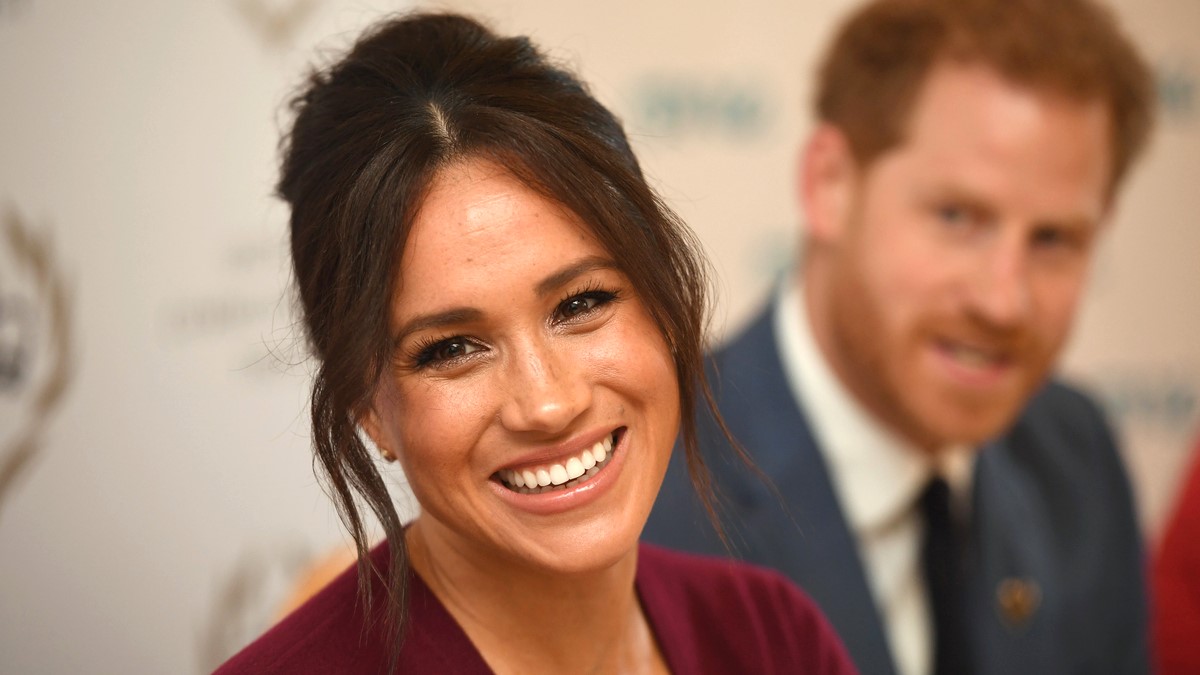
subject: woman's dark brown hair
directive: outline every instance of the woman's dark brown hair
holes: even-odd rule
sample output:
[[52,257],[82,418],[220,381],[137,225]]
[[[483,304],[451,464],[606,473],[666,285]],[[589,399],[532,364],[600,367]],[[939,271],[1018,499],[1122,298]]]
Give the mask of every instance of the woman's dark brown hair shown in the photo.
[[707,315],[708,272],[692,234],[649,188],[620,124],[571,73],[549,62],[525,37],[499,37],[469,18],[444,14],[418,14],[391,19],[372,28],[335,64],[312,75],[293,103],[296,121],[284,142],[279,194],[289,203],[292,257],[308,340],[319,361],[310,401],[316,459],[340,514],[357,545],[360,590],[370,604],[370,577],[381,574],[369,561],[363,508],[375,513],[388,540],[390,563],[386,571],[387,616],[398,651],[404,619],[407,561],[402,526],[381,475],[357,430],[393,349],[389,331],[389,308],[396,289],[396,268],[415,216],[438,171],[458,161],[484,159],[506,168],[521,182],[580,217],[630,280],[664,336],[674,358],[683,420],[682,439],[693,480],[711,515],[710,482],[698,452],[692,410],[698,393],[712,406],[701,362]]

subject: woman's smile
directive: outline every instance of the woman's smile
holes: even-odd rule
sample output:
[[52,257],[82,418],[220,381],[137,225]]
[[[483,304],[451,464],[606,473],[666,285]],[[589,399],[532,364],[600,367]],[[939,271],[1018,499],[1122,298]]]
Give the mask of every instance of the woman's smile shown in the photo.
[[[518,486],[499,476],[509,470],[516,474],[517,469],[498,471],[491,482],[495,495],[511,508],[536,516],[550,516],[584,509],[602,499],[620,483],[628,450],[619,431],[564,460],[521,470],[530,472],[534,478],[536,487]],[[574,478],[569,478],[568,464],[581,473]],[[589,458],[592,466],[585,469],[581,468]],[[542,477],[548,479],[548,485],[540,485]],[[557,485],[553,480],[567,478]]]
[[531,464],[502,469],[494,474],[493,478],[511,490],[523,494],[537,494],[565,490],[586,482],[601,471],[607,465],[615,445],[617,432],[612,432],[590,446],[582,450],[556,462]]

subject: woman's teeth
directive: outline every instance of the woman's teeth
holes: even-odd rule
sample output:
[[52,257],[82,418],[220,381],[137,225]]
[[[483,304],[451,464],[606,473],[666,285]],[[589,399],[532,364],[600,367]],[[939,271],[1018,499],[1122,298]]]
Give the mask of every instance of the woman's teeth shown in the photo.
[[556,463],[541,467],[520,470],[504,469],[497,472],[497,476],[504,485],[510,489],[523,494],[532,494],[569,488],[586,481],[600,471],[610,458],[615,438],[615,434],[610,434],[590,448],[560,463]]

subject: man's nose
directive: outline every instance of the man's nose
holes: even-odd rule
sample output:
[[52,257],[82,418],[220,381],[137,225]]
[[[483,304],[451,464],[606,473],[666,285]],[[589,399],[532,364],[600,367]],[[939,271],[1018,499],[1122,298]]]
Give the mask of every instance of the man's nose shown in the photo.
[[989,323],[999,328],[1016,328],[1028,319],[1033,307],[1029,262],[1030,250],[1024,237],[1019,232],[1011,232],[997,239],[978,260],[978,268],[973,271],[973,283],[970,290],[970,303],[973,310]]

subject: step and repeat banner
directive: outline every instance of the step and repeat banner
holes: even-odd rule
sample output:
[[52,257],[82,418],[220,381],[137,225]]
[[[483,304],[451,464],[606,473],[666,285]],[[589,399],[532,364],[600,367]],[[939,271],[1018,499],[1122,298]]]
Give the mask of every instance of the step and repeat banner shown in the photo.
[[[205,673],[274,621],[299,571],[345,542],[336,515],[312,473],[306,403],[311,370],[289,292],[284,207],[272,197],[278,137],[287,120],[285,100],[314,58],[335,54],[380,14],[411,8],[406,2],[326,0],[0,0],[0,673]],[[716,336],[735,330],[762,301],[789,262],[797,243],[796,155],[810,122],[806,105],[814,62],[837,20],[854,4],[846,0],[727,2],[477,0],[440,5],[481,15],[502,31],[526,33],[585,76],[599,97],[622,116],[659,191],[699,233],[721,277]],[[1200,4],[1193,0],[1122,0],[1115,6],[1156,67],[1161,108],[1160,131],[1122,196],[1114,228],[1107,234],[1064,371],[1100,395],[1121,430],[1145,525],[1153,537],[1170,507],[1200,412],[1200,194]],[[395,473],[397,500],[411,514],[401,474]]]

